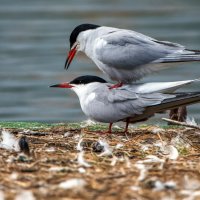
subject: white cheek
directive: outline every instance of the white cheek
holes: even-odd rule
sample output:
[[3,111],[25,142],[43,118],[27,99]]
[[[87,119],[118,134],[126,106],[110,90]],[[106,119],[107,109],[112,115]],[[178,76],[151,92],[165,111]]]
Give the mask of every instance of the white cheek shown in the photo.
[[84,91],[82,87],[80,86],[77,86],[70,88],[76,93],[80,100],[84,95]]
[[89,94],[85,101],[86,106],[87,105],[93,100],[94,100],[95,96],[96,96],[95,93],[91,93],[90,96]]
[[84,31],[80,33],[79,34],[77,38],[77,41],[79,44],[78,50],[81,51],[85,51],[85,49],[87,45],[88,38],[90,38],[90,33],[91,35],[92,30],[86,30],[88,31]]

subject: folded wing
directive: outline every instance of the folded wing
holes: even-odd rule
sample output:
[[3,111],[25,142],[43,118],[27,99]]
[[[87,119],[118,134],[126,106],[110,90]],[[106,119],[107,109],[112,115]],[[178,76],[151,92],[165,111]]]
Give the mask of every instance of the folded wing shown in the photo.
[[[174,43],[163,41],[159,41],[139,33],[132,31],[120,29],[116,29],[115,31],[112,31],[112,34],[106,34],[98,39],[105,45],[97,46],[95,50],[96,55],[101,62],[106,65],[117,70],[129,71],[133,74],[136,74],[129,78],[127,73],[127,79],[131,79],[133,81],[138,79],[153,71],[157,71],[166,68],[166,65],[158,65],[156,64],[164,63],[183,62],[200,60],[200,52],[190,50],[186,50],[184,46]],[[125,72],[120,71],[124,74]],[[126,77],[123,78],[126,79]]]

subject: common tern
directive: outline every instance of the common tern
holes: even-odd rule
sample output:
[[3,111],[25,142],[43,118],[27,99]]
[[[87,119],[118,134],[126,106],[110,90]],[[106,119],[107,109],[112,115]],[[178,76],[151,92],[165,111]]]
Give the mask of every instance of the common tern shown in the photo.
[[91,24],[81,24],[72,31],[69,39],[70,43],[70,50],[65,63],[65,68],[68,69],[74,57],[78,51],[84,52],[98,67],[102,71],[109,76],[109,78],[118,82],[116,86],[120,86],[124,83],[129,83],[135,81],[152,72],[160,70],[171,66],[172,63],[183,62],[200,61],[200,50],[191,50],[179,44],[166,41],[161,41],[131,30],[122,29]]
[[95,121],[107,123],[110,123],[109,130],[110,133],[113,122],[126,121],[126,125],[125,132],[127,132],[129,123],[143,121],[154,115],[156,113],[186,105],[193,104],[200,101],[200,92],[184,93],[168,93],[173,91],[185,85],[193,82],[198,81],[198,79],[194,80],[163,83],[132,84],[128,84],[121,87],[110,90],[109,87],[111,84],[107,83],[104,79],[94,76],[81,76],[76,78],[70,82],[66,82],[50,86],[50,87],[69,88],[73,90],[77,95],[79,99],[82,110],[86,116]]

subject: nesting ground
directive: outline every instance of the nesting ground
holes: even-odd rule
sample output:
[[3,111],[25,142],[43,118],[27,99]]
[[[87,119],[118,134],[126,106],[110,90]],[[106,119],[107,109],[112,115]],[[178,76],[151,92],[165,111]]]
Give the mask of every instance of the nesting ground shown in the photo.
[[[6,200],[19,198],[20,195],[28,200],[28,196],[33,199],[95,199],[99,200],[104,199],[136,199],[141,200],[152,199],[200,199],[200,131],[198,130],[180,127],[165,127],[145,126],[135,129],[130,129],[130,133],[126,135],[123,134],[121,129],[115,129],[113,134],[103,135],[101,131],[105,131],[105,126],[95,125],[83,128],[76,124],[44,125],[38,125],[14,124],[13,126],[8,123],[3,123],[0,127],[5,128],[17,138],[26,135],[30,149],[30,156],[26,156],[13,150],[11,151],[1,148],[0,153],[0,196],[4,196]],[[161,135],[163,142],[158,139],[157,132]]]

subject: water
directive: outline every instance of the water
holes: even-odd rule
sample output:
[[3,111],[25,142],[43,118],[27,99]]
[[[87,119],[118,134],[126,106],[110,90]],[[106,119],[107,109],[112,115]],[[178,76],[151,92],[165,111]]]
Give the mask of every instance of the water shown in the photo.
[[[1,71],[0,76],[0,121],[46,121],[50,122],[65,121],[79,121],[85,119],[85,117],[80,109],[79,103],[74,93],[60,89],[49,88],[48,86],[57,83],[70,80],[79,75],[94,74],[106,78],[90,60],[80,53],[72,63],[68,71],[63,69],[67,51],[69,47],[68,38],[71,31],[76,25],[83,23],[91,23],[130,29],[143,33],[161,40],[167,40],[180,43],[194,49],[200,49],[200,0],[172,0],[168,1],[152,0],[99,0],[95,1],[89,0],[75,0],[71,1],[61,0],[56,1],[50,0],[39,1],[11,0],[10,1],[0,0],[0,67]],[[143,79],[143,81],[172,81],[197,78],[200,77],[200,70],[198,62],[162,71]],[[198,114],[200,110],[198,104],[189,108],[189,113],[196,118],[200,118]],[[199,88],[199,83],[186,88],[188,90],[194,90]]]

